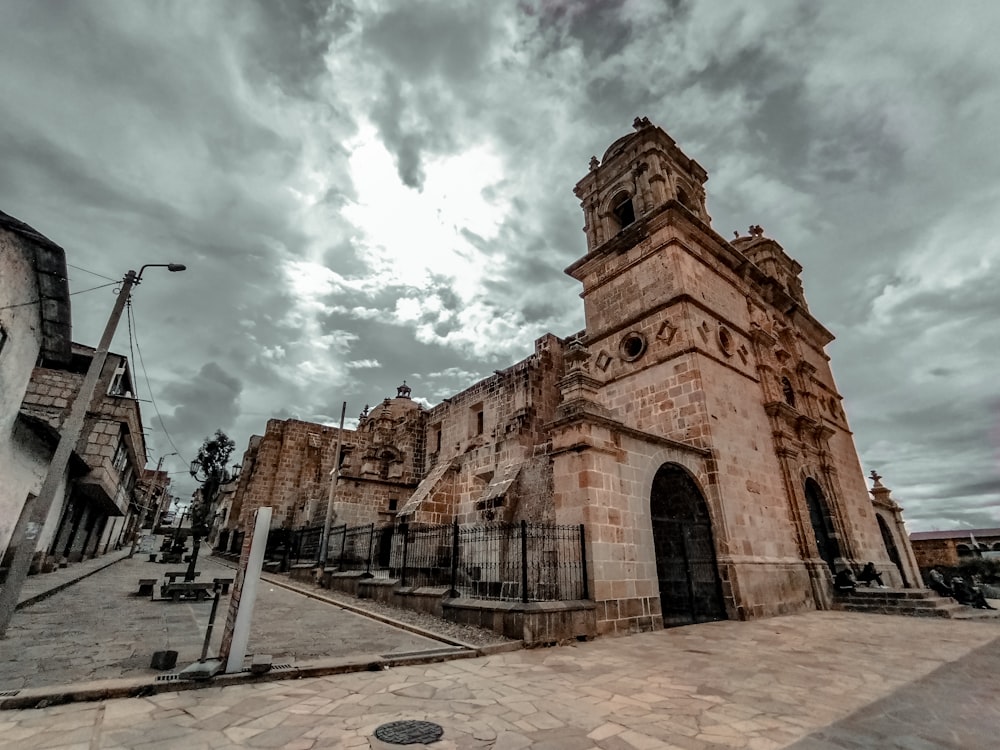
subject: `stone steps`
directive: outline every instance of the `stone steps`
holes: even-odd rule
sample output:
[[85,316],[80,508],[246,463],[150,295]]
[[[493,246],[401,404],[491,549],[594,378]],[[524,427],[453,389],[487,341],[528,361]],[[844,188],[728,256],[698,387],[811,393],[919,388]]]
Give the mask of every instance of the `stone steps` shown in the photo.
[[859,587],[852,592],[836,592],[833,609],[845,611],[903,615],[921,617],[938,617],[967,620],[974,619],[1000,619],[1000,611],[979,610],[960,604],[949,598],[939,596],[929,589],[912,589],[870,588]]

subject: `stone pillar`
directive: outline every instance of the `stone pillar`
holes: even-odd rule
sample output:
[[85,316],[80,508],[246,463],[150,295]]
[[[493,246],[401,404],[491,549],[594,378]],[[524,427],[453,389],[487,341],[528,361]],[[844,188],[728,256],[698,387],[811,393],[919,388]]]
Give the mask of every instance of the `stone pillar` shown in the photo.
[[902,508],[891,496],[891,490],[881,483],[881,477],[874,469],[870,475],[873,481],[873,486],[870,492],[873,497],[872,502],[876,515],[882,517],[886,522],[897,548],[903,568],[900,572],[909,583],[910,587],[923,588],[923,582],[919,567],[902,518]]

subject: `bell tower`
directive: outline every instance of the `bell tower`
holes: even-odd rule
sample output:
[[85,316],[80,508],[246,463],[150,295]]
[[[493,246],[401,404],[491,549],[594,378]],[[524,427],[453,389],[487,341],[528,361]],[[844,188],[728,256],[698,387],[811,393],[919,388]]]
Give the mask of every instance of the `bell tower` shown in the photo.
[[593,252],[622,233],[652,220],[671,202],[675,202],[707,225],[711,221],[706,209],[704,184],[707,180],[707,173],[700,164],[686,156],[667,133],[644,117],[636,117],[633,123],[634,132],[620,138],[611,144],[600,161],[592,156],[589,174],[576,185],[575,193],[580,200],[585,214],[588,252]]

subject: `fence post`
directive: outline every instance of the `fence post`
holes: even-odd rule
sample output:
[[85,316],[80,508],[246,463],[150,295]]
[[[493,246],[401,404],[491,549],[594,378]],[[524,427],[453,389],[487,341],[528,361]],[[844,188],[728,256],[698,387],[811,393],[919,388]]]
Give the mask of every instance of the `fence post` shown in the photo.
[[348,527],[345,522],[343,529],[342,542],[341,549],[338,561],[338,570],[343,572],[343,564],[344,556],[346,549],[346,543]]
[[402,565],[400,585],[402,587],[406,587],[407,564],[408,546],[409,536],[408,532],[409,528],[408,524],[404,523],[399,526],[403,534],[403,546]]
[[581,563],[582,577],[582,587],[583,599],[589,599],[589,593],[588,572],[586,556],[585,525],[581,523],[579,526],[579,532]]
[[521,520],[521,578],[522,602],[526,603],[529,601],[528,592],[527,536],[527,524],[526,520]]
[[457,584],[457,580],[459,556],[459,527],[457,517],[453,523],[452,553],[451,558],[451,568],[450,597],[458,597]]
[[370,530],[369,547],[367,558],[366,569],[366,575],[370,576],[371,562],[372,558],[374,537],[375,524],[371,522],[370,526]]

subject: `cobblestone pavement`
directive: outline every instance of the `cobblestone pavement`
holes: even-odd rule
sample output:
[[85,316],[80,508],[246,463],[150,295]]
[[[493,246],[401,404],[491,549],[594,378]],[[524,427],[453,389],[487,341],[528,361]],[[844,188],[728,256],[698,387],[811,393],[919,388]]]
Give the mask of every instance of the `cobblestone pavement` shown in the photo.
[[1000,706],[995,675],[1000,667],[1000,626],[994,622],[970,622],[833,612],[821,612],[749,622],[720,622],[546,649],[526,650],[420,666],[182,692],[0,713],[0,750],[51,748],[90,750],[219,750],[242,747],[317,750],[324,748],[392,748],[372,736],[382,723],[406,719],[435,722],[444,729],[443,739],[428,746],[436,750],[453,748],[623,750],[738,748],[749,750],[855,748],[925,750],[932,748],[995,749]]
[[[97,561],[89,561],[76,571],[69,569],[28,579],[32,589],[23,591],[21,600],[38,595],[47,586],[56,586],[93,566],[96,572],[42,600],[16,611],[4,640],[0,640],[0,690],[57,685],[73,685],[86,681],[159,674],[149,668],[153,652],[168,649],[178,651],[178,668],[199,659],[211,607],[211,601],[155,601],[135,595],[140,578],[160,578],[166,569],[184,569],[184,565],[164,565],[148,562],[148,556],[134,556],[97,569]],[[320,657],[333,658],[359,653],[384,654],[419,651],[442,647],[442,643],[358,615],[266,582],[259,588],[248,652],[271,654],[276,660],[296,662]],[[202,580],[233,576],[235,571],[206,556],[197,561]],[[229,597],[222,596],[209,655],[217,654]]]

